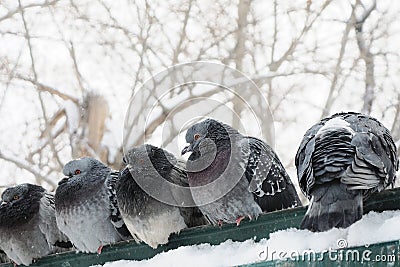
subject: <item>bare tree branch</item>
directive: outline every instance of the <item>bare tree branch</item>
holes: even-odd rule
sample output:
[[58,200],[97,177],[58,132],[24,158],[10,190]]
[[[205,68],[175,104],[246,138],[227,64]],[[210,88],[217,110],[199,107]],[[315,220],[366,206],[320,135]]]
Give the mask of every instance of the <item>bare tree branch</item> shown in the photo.
[[174,64],[178,63],[178,57],[179,55],[182,51],[182,46],[183,42],[186,38],[186,30],[187,26],[191,11],[193,0],[189,0],[187,10],[185,10],[185,14],[184,19],[182,23],[182,29],[179,36],[179,40],[173,53],[172,62]]
[[[400,140],[400,93],[398,93],[397,98],[397,103],[395,107],[395,115],[393,121],[392,127],[391,128],[391,132],[393,136],[393,137],[396,141],[399,140]],[[400,150],[400,146],[398,149]],[[399,154],[400,156],[400,153]]]
[[[372,109],[372,104],[374,100],[375,77],[374,70],[374,57],[370,50],[370,46],[367,46],[366,41],[364,37],[363,27],[365,22],[372,12],[376,7],[376,1],[374,0],[372,5],[367,9],[365,9],[363,13],[359,18],[355,18],[355,27],[357,44],[360,51],[360,55],[363,60],[365,64],[365,91],[363,99],[364,100],[363,105],[361,112],[366,114],[370,114]],[[361,3],[361,0],[357,0],[356,2],[360,7]],[[355,14],[352,15],[355,16]]]
[[42,180],[48,183],[55,188],[56,186],[56,182],[41,174],[40,170],[35,169],[32,163],[25,161],[16,156],[13,156],[8,154],[4,154],[4,152],[0,151],[0,158],[6,161],[14,164],[18,167],[27,171],[31,173],[35,176],[37,180]]
[[[234,49],[232,58],[234,58],[236,68],[240,71],[243,71],[243,62],[245,55],[246,50],[245,46],[246,36],[246,27],[248,23],[247,19],[250,9],[250,1],[246,0],[240,0],[237,9],[238,15],[236,37],[236,45]],[[233,110],[236,115],[240,117],[241,111],[242,113],[244,103],[238,98],[234,98],[232,102],[233,106]],[[232,121],[232,126],[237,129],[240,125],[240,121],[236,119]]]
[[272,60],[269,66],[270,71],[276,71],[289,56],[293,54],[300,42],[304,35],[309,31],[320,16],[324,10],[328,7],[332,0],[327,0],[319,11],[314,18],[310,21],[309,20],[310,13],[307,13],[307,16],[306,21],[300,33],[292,42],[290,46],[281,57],[277,60],[271,59]]
[[[32,68],[35,83],[38,79],[38,77],[35,65],[35,63],[31,41],[30,34],[25,17],[24,10],[23,8],[22,10],[21,0],[18,0],[20,8],[21,15],[25,31],[28,45]],[[54,142],[52,139],[51,133],[49,130],[48,133],[49,143],[54,157],[60,168],[63,166],[63,165],[60,159],[57,151],[55,147]],[[44,119],[46,128],[50,128],[50,125],[47,117],[45,105],[41,94],[43,92],[39,91],[38,92],[38,96],[41,107],[42,108],[43,118]]]
[[36,87],[39,91],[46,92],[59,97],[64,100],[70,100],[75,103],[78,104],[79,104],[79,100],[76,98],[48,85],[46,85],[36,80],[29,77],[23,76],[19,74],[17,74],[16,73],[15,78],[25,81],[29,82]]
[[19,13],[21,9],[25,9],[24,10],[37,7],[47,7],[55,4],[61,0],[56,0],[50,1],[46,0],[45,2],[41,3],[34,3],[22,6],[23,5],[19,5],[19,8],[16,8],[10,11],[6,14],[1,17],[0,18],[0,22],[11,18],[15,15]]
[[83,95],[85,90],[84,87],[83,82],[83,78],[81,72],[80,72],[76,57],[76,55],[73,43],[71,41],[70,43],[69,50],[71,58],[72,58],[74,69],[77,79],[82,96]]
[[[392,131],[398,145],[400,138],[400,99],[396,103],[397,92],[395,88],[398,83],[395,73],[400,73],[400,49],[395,48],[399,31],[395,24],[400,13],[400,6],[390,3],[379,5],[373,0],[358,0],[346,5],[331,0],[282,3],[278,1],[218,1],[208,6],[197,0],[187,0],[179,2],[125,1],[119,6],[104,0],[75,1],[41,0],[29,3],[19,0],[18,5],[6,3],[0,19],[0,36],[7,44],[0,54],[0,87],[6,89],[7,94],[0,93],[0,114],[6,114],[13,97],[20,96],[21,88],[35,93],[27,92],[27,98],[20,101],[32,102],[33,122],[27,117],[15,133],[17,137],[28,136],[14,146],[8,146],[11,155],[26,155],[21,166],[33,170],[38,183],[61,170],[61,160],[88,155],[118,167],[123,145],[119,139],[120,129],[114,129],[114,120],[123,121],[128,100],[144,82],[158,72],[176,63],[210,59],[236,68],[246,73],[261,89],[266,96],[278,127],[285,137],[286,131],[298,133],[309,125],[311,114],[323,117],[334,111],[362,106],[364,112],[376,111],[376,117],[385,121],[393,119]],[[132,133],[132,140],[125,141],[140,143],[155,132],[166,119],[179,120],[172,114],[189,111],[189,104],[171,108],[175,100],[186,101],[192,97],[216,98],[243,116],[249,115],[242,111],[242,102],[216,87],[201,95],[197,86],[183,86],[163,98],[158,106],[161,112],[152,117],[145,132]],[[284,166],[292,166],[298,139],[286,141],[285,153],[281,152]],[[164,145],[175,140],[179,126],[171,124],[170,135],[164,137]],[[90,107],[90,93],[101,95],[106,102]],[[233,86],[241,86],[241,97],[250,98],[245,89],[247,80],[236,79]],[[352,106],[346,98],[350,90],[359,102]],[[132,118],[133,123],[140,121],[147,107],[139,106],[139,119]],[[307,120],[293,117],[297,110],[307,113]],[[148,87],[150,99],[154,99],[158,90]],[[251,99],[256,107],[261,107],[261,99]],[[68,65],[54,58],[53,52],[57,53]],[[333,14],[340,8],[345,9],[342,14]],[[318,90],[318,98],[314,98],[314,90]],[[354,86],[363,88],[355,92]],[[390,101],[385,101],[383,97],[391,97]],[[53,49],[50,53],[43,48]],[[268,122],[261,125],[268,128]],[[63,79],[56,79],[61,74]],[[105,112],[108,105],[109,113]]]
[[342,73],[341,69],[341,65],[343,60],[343,58],[348,41],[349,37],[349,34],[354,24],[354,18],[355,8],[353,8],[349,19],[346,25],[342,36],[340,49],[338,57],[333,74],[333,76],[331,84],[329,90],[328,96],[326,101],[321,115],[321,119],[327,116],[330,112],[335,100],[334,94],[336,89],[337,89],[337,84],[338,80]]

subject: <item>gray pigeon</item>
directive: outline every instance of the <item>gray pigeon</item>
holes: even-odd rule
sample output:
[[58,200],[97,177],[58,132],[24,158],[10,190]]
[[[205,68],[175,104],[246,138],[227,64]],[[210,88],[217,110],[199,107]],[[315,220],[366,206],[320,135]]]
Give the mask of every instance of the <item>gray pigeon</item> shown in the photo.
[[[295,189],[289,177],[276,154],[266,143],[256,138],[244,136],[230,126],[213,119],[207,119],[190,127],[187,131],[186,140],[190,145],[182,149],[182,154],[192,152],[187,162],[188,181],[191,188],[194,200],[202,212],[213,224],[232,223],[239,225],[241,220],[246,217],[257,218],[260,213],[295,207],[301,204]],[[204,187],[213,184],[211,188]]]
[[363,200],[373,193],[384,189],[390,185],[394,184],[396,171],[399,165],[396,153],[396,147],[388,130],[377,120],[369,116],[357,113],[339,113],[323,120],[309,129],[304,136],[296,156],[296,164],[300,187],[305,195],[311,199],[307,212],[301,224],[301,228],[313,231],[325,231],[335,227],[344,228],[361,219],[363,212]]
[[113,171],[98,160],[91,158],[81,158],[67,163],[64,167],[63,172],[66,177],[60,181],[55,195],[56,213],[57,223],[61,231],[67,235],[78,250],[85,252],[95,252],[100,253],[103,246],[108,244],[117,242],[129,238],[130,236],[120,215],[115,198],[115,183],[119,173]]
[[43,187],[27,183],[8,188],[2,193],[2,202],[0,206],[0,247],[12,261],[18,264],[30,265],[34,260],[57,251],[56,246],[65,247],[73,247],[66,236],[62,234],[58,228],[56,223],[54,201],[54,196],[45,191]]
[[[202,225],[208,223],[197,207],[188,207],[190,202],[194,204],[188,186],[186,173],[184,170],[184,163],[179,162],[172,154],[160,148],[150,145],[144,145],[132,149],[124,156],[124,161],[128,166],[121,171],[116,191],[118,203],[123,218],[131,234],[135,237],[138,242],[142,241],[154,248],[167,242],[171,233],[178,233],[184,228]],[[141,186],[147,188],[151,188],[158,194],[160,200],[166,200],[169,204],[163,202],[156,199],[145,192]],[[183,190],[177,189],[171,189],[167,186],[164,186],[163,181],[167,181],[173,184],[180,186]],[[143,184],[139,185],[135,179],[142,179]],[[184,190],[185,186],[188,190]]]

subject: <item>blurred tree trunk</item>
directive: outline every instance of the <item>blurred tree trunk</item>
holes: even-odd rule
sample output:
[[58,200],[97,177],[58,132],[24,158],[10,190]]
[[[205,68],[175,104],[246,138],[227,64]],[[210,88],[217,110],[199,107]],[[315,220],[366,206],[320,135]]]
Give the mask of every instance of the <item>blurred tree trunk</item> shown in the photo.
[[[400,8],[394,1],[380,1],[378,6],[374,0],[334,1],[260,1],[240,0],[216,1],[209,5],[197,0],[159,3],[152,1],[128,1],[118,5],[111,1],[67,1],[51,0],[34,3],[6,0],[1,2],[5,11],[0,18],[0,58],[0,114],[4,116],[0,134],[6,142],[0,149],[0,164],[4,163],[3,176],[10,176],[9,181],[17,181],[14,170],[24,170],[23,175],[52,189],[57,185],[63,164],[72,159],[84,156],[94,157],[114,168],[119,168],[122,155],[121,140],[110,141],[109,137],[120,134],[120,129],[112,129],[108,123],[111,116],[117,126],[123,122],[129,95],[137,91],[148,78],[163,69],[179,63],[214,59],[242,71],[253,80],[268,98],[275,120],[267,118],[261,123],[263,137],[268,143],[274,138],[272,129],[268,129],[274,121],[280,132],[279,139],[282,161],[292,167],[298,139],[315,118],[348,109],[371,113],[390,127],[398,145],[400,138],[400,97],[396,101],[400,56],[398,45],[398,20]],[[219,87],[201,94],[186,85],[166,97],[161,111],[134,140],[138,144],[156,133],[171,114],[173,120],[190,108],[190,100],[177,107],[168,102],[175,97],[186,100],[190,97],[203,98],[225,98]],[[254,125],[251,121],[241,124],[246,106],[237,96],[222,102],[239,115],[231,121],[234,127]],[[164,141],[172,144],[181,129],[173,124]],[[34,113],[26,116],[10,107],[10,103],[18,101],[23,111]],[[115,84],[121,84],[121,91],[109,92]],[[241,96],[245,99],[251,96],[245,92]],[[157,142],[155,134],[151,141]],[[386,96],[390,101],[381,101]],[[242,84],[244,91],[248,85]]]
[[[238,4],[238,15],[236,37],[236,45],[233,52],[233,55],[236,69],[243,72],[243,62],[246,50],[245,46],[246,36],[246,29],[248,22],[247,18],[249,13],[250,7],[250,0],[240,0]],[[233,106],[234,116],[237,115],[237,118],[232,118],[232,126],[236,129],[240,129],[240,121],[241,113],[245,104],[236,96],[232,102]]]
[[336,62],[332,80],[331,82],[327,99],[324,105],[320,119],[327,117],[330,113],[333,105],[338,95],[338,89],[337,87],[338,81],[342,74],[343,69],[341,67],[345,53],[346,47],[349,41],[349,36],[350,32],[354,25],[354,21],[355,7],[353,7],[350,17],[347,22],[341,39],[341,43],[339,52],[338,57]]
[[392,126],[391,131],[391,133],[397,145],[397,152],[399,157],[400,155],[400,93],[398,93],[397,98],[396,110]]
[[[105,122],[109,116],[109,107],[107,102],[102,95],[88,93],[85,98],[83,105],[83,108],[79,109],[80,114],[79,131],[76,131],[73,135],[74,142],[71,142],[72,154],[73,159],[86,156],[97,158],[103,162],[108,164],[108,150],[102,145],[102,141],[106,128]],[[70,118],[71,121],[77,118]]]
[[95,152],[103,162],[108,162],[107,157],[107,151],[101,144],[104,135],[105,129],[105,122],[108,117],[109,113],[109,109],[107,101],[105,100],[103,96],[89,94],[88,100],[88,112],[87,110],[88,116],[87,124],[88,132],[88,144]]
[[370,44],[368,45],[364,37],[363,27],[365,22],[376,7],[376,1],[374,1],[369,8],[365,8],[361,1],[362,0],[357,0],[357,5],[364,8],[363,14],[356,19],[355,27],[357,44],[360,52],[360,58],[364,61],[365,67],[365,90],[363,98],[363,106],[361,110],[362,113],[369,114],[371,113],[373,102],[375,98],[374,93],[375,85],[374,62],[374,57],[370,50]]

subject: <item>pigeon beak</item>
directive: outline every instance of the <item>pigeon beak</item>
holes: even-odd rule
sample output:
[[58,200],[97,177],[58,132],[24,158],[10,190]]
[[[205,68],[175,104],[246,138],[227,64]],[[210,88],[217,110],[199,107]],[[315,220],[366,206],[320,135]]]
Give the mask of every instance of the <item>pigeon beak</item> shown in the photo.
[[123,177],[129,175],[131,176],[131,174],[128,165],[128,166],[127,166],[120,171],[120,177]]
[[7,205],[8,202],[4,201],[2,201],[0,205],[0,207],[5,207],[3,206]]
[[64,177],[63,179],[59,181],[58,185],[61,185],[67,182],[69,178],[70,177]]
[[183,155],[187,153],[187,152],[191,152],[192,150],[192,145],[188,145],[190,146],[187,146],[182,150],[181,155]]

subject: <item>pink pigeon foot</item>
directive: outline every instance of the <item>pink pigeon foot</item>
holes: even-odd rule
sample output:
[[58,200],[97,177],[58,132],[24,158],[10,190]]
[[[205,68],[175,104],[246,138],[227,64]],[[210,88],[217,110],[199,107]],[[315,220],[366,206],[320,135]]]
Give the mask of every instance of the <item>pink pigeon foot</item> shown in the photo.
[[245,218],[245,216],[241,216],[239,217],[234,221],[236,221],[236,225],[239,226],[241,221]]

